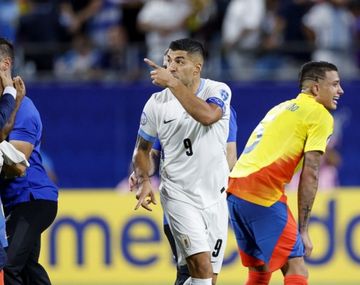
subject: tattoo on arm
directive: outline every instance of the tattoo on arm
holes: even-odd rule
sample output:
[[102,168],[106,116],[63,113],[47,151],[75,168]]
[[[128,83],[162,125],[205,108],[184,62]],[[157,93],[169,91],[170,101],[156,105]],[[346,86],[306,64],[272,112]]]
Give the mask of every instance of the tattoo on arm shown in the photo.
[[138,184],[142,184],[145,181],[149,180],[150,162],[150,153],[152,145],[152,143],[146,140],[139,136],[137,138],[133,159],[133,166],[134,170],[137,180]]
[[306,231],[308,227],[309,222],[312,208],[315,198],[318,186],[319,170],[321,154],[320,152],[312,151],[305,154],[304,161],[303,169],[301,175],[298,192],[298,199],[299,231]]
[[147,151],[151,150],[152,145],[153,144],[148,141],[147,141],[141,137],[139,136],[137,137],[136,148],[137,148],[143,151]]
[[308,224],[310,217],[311,212],[311,208],[309,206],[305,206],[307,207],[302,208],[302,213],[303,213],[302,217],[303,219],[299,224],[300,230],[305,230]]
[[[310,156],[311,157],[307,156],[306,155],[305,160],[306,166],[313,170],[315,174],[316,173],[319,174],[320,162],[321,154],[317,154],[319,155],[313,155],[316,157]],[[317,176],[316,178],[318,178],[318,174]]]

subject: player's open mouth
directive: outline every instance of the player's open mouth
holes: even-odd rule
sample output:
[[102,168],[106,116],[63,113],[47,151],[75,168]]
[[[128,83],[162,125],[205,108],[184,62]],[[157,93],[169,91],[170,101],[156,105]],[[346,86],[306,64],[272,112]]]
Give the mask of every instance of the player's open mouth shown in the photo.
[[338,96],[334,96],[333,99],[333,103],[337,105],[338,104],[338,100],[341,98]]

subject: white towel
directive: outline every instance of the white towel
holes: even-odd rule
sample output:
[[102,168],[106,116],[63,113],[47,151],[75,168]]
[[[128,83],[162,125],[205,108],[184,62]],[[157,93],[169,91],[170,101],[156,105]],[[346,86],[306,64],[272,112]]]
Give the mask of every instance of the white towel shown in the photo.
[[31,166],[30,165],[25,156],[22,152],[18,151],[15,147],[6,141],[4,141],[0,143],[0,150],[2,154],[3,159],[3,163],[8,165],[17,164],[22,164],[27,167]]

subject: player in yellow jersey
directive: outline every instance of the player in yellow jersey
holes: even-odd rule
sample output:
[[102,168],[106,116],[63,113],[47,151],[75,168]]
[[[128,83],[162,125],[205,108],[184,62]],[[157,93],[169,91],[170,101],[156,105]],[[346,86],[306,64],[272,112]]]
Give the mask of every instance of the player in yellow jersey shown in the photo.
[[[294,284],[302,285],[307,284],[308,272],[304,262],[304,255],[310,256],[313,246],[308,233],[308,226],[312,207],[316,194],[318,181],[320,160],[329,139],[333,131],[333,118],[329,111],[336,110],[338,101],[344,92],[340,85],[340,80],[337,67],[331,63],[323,62],[308,62],[302,66],[299,75],[299,81],[301,92],[295,99],[283,102],[270,110],[254,130],[247,143],[229,178],[228,195],[228,203],[230,216],[238,244],[243,265],[249,268],[249,273],[247,285],[257,285],[268,284],[273,271],[281,269],[284,276],[284,285]],[[291,180],[296,168],[303,161],[301,176],[298,188],[298,227],[287,205],[283,187]]]

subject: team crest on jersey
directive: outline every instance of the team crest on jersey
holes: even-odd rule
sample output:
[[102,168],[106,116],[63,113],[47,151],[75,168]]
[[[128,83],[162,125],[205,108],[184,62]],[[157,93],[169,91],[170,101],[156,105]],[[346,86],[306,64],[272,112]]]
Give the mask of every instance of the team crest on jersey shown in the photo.
[[223,101],[226,101],[228,99],[229,95],[226,91],[222,89],[220,92],[221,97]]
[[191,245],[191,243],[189,237],[186,235],[180,235],[180,239],[182,244],[184,248],[185,249],[189,249]]
[[146,113],[144,112],[142,112],[141,119],[140,118],[140,123],[141,125],[145,125],[146,124],[148,120],[147,119]]

